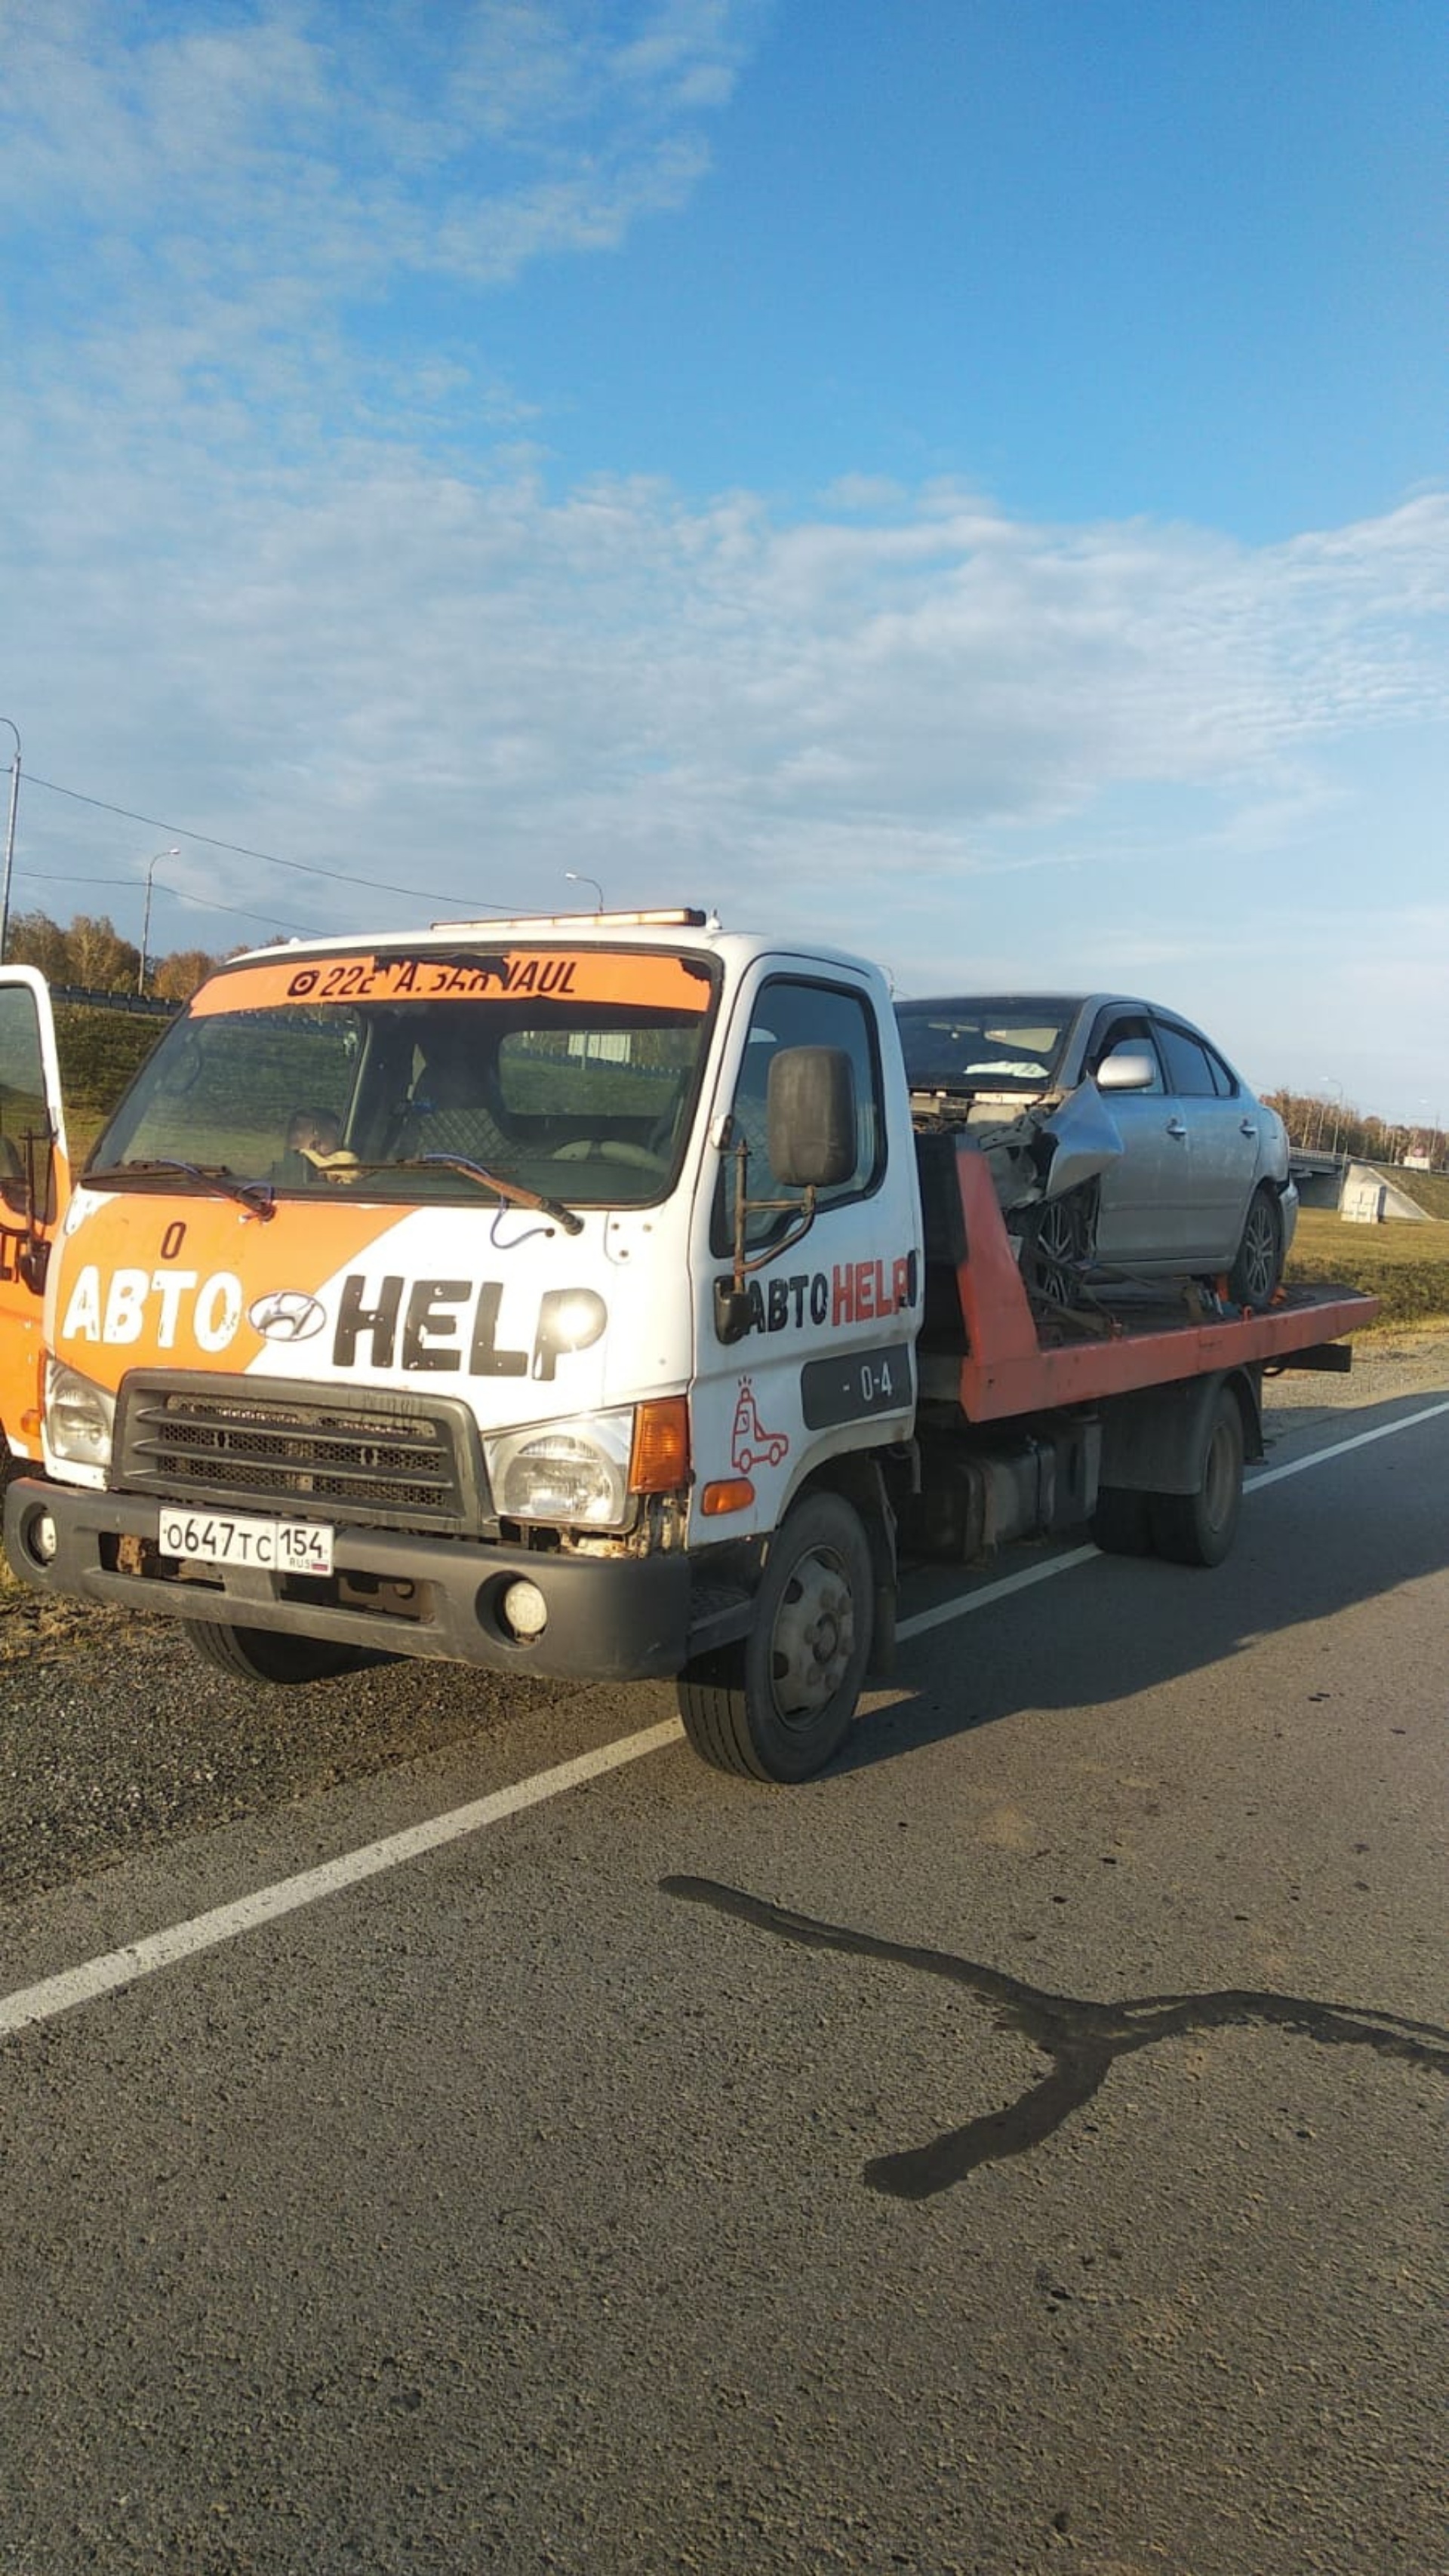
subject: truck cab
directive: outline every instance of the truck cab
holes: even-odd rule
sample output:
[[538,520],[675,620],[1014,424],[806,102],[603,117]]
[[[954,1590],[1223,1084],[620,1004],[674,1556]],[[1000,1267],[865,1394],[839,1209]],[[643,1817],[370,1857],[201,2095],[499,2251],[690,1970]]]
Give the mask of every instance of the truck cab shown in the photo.
[[807,1550],[778,1683],[781,1760],[813,1763],[820,1711],[858,1691],[870,1645],[872,1600],[892,1574],[870,1458],[912,1428],[922,1247],[907,1092],[885,978],[865,961],[732,933],[687,908],[674,913],[439,925],[426,933],[280,945],[229,961],[167,1030],[78,1175],[48,1260],[43,1387],[26,1408],[46,1472],[12,1494],[8,1545],[26,1580],[179,1618],[203,1656],[253,1680],[311,1680],[378,1648],[536,1674],[624,1678],[701,1669],[727,1696],[754,1619],[768,1542],[808,1496],[826,1536]]

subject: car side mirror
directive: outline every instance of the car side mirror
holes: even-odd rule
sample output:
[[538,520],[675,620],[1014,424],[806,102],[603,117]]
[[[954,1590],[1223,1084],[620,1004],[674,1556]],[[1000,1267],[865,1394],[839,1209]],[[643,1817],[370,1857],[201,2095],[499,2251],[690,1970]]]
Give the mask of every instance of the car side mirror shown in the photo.
[[780,1050],[769,1067],[766,1108],[769,1161],[775,1181],[788,1188],[819,1188],[840,1185],[854,1173],[858,1157],[854,1078],[850,1056],[843,1050],[825,1046],[801,1046]]
[[1146,1053],[1125,1048],[1114,1052],[1104,1059],[1096,1071],[1095,1080],[1100,1092],[1123,1092],[1150,1089],[1157,1078],[1155,1060]]

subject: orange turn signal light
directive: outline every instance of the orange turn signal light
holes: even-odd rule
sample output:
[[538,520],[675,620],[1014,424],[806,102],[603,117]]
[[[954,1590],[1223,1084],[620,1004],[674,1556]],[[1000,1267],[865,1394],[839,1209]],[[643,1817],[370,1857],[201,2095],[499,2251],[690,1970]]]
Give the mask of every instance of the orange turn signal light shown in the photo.
[[704,1486],[700,1499],[702,1513],[707,1516],[721,1516],[749,1508],[755,1502],[755,1487],[746,1476],[714,1481]]
[[630,1490],[640,1494],[677,1491],[687,1484],[690,1472],[688,1406],[684,1395],[643,1402],[636,1407],[628,1481]]

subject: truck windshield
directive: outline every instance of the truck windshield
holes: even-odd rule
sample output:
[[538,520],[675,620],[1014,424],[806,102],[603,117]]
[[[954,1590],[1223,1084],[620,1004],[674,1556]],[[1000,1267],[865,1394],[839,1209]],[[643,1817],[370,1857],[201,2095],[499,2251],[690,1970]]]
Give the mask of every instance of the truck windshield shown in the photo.
[[715,996],[714,970],[707,959],[595,950],[363,956],[245,966],[218,975],[167,1033],[96,1144],[86,1177],[175,1189],[178,1177],[153,1167],[181,1164],[264,1185],[279,1195],[341,1191],[389,1200],[447,1199],[477,1204],[484,1174],[557,1205],[629,1206],[661,1199],[677,1176],[704,1061]]

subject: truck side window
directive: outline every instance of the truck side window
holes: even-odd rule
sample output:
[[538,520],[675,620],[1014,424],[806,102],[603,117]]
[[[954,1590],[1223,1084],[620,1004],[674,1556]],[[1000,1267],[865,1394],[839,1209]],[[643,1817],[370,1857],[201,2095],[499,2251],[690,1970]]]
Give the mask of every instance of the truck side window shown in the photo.
[[[822,984],[779,978],[764,986],[754,1007],[732,1109],[736,1140],[742,1135],[749,1148],[748,1197],[785,1198],[797,1206],[803,1193],[786,1189],[771,1170],[768,1151],[767,1096],[770,1063],[780,1050],[800,1046],[831,1046],[847,1053],[854,1073],[857,1143],[855,1170],[846,1180],[819,1195],[823,1207],[867,1195],[878,1179],[883,1155],[884,1123],[881,1077],[871,1014],[860,995]],[[713,1213],[712,1248],[719,1257],[726,1257],[732,1245],[737,1163],[725,1154]],[[793,1221],[790,1209],[759,1212],[747,1221],[747,1247],[762,1250]]]

